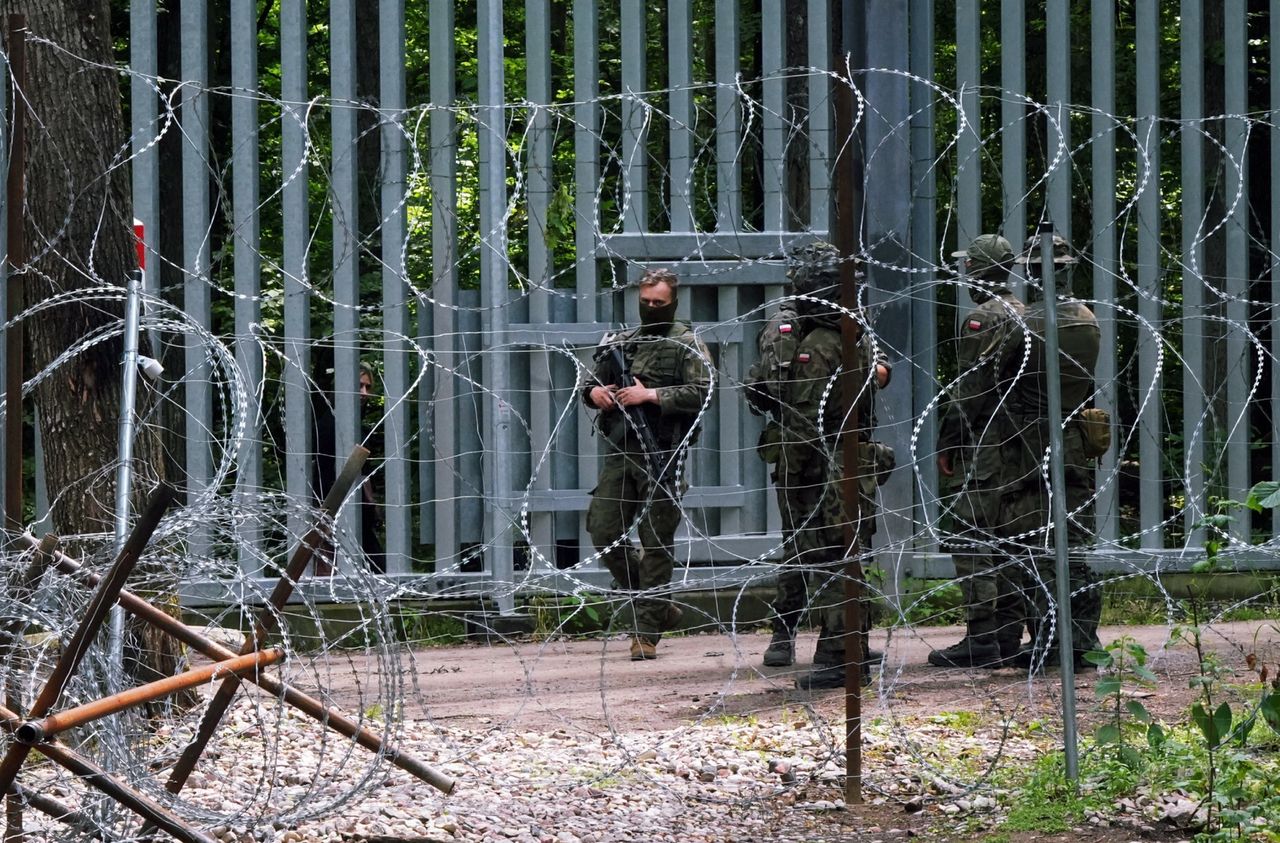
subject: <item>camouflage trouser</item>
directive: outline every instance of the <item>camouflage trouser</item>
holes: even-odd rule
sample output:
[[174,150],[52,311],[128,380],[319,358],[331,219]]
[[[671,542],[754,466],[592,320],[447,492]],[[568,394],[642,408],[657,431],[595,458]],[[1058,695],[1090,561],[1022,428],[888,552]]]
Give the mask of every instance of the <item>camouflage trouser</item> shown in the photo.
[[[844,567],[847,560],[844,535],[845,515],[838,478],[813,470],[805,472],[774,472],[784,540],[784,567],[777,576],[776,595],[772,608],[780,623],[793,631],[807,610],[820,625],[819,651],[830,650],[843,657],[845,589]],[[858,547],[869,547],[874,520],[870,515],[872,505],[864,495],[863,506],[869,515],[863,519],[864,528],[858,538]],[[866,597],[864,587],[863,628],[870,627],[872,601]]]
[[[1039,649],[1053,651],[1057,649],[1057,622],[1056,559],[1047,555],[1038,555],[1031,560],[1024,592],[1029,625],[1034,645]],[[1073,554],[1070,558],[1068,572],[1071,590],[1070,607],[1073,651],[1078,654],[1102,648],[1097,634],[1102,608],[1102,590],[1100,578],[1091,570],[1086,562]],[[1049,638],[1052,631],[1054,639]]]
[[[1018,546],[1022,565],[1024,603],[1030,629],[1038,646],[1056,649],[1056,643],[1045,640],[1051,628],[1057,630],[1056,620],[1050,616],[1057,603],[1057,579],[1049,495],[1037,463],[1002,501],[1002,531]],[[1065,468],[1068,546],[1072,549],[1068,571],[1072,596],[1070,602],[1074,651],[1079,654],[1100,647],[1097,631],[1103,603],[1101,581],[1077,551],[1091,544],[1092,536],[1087,526],[1093,519],[1093,463],[1082,456],[1078,430],[1069,427],[1064,437],[1066,455]]]
[[[633,453],[613,452],[605,456],[597,487],[593,491],[587,515],[587,528],[597,551],[603,551],[602,560],[622,589],[642,592],[659,590],[670,583],[674,565],[674,535],[681,518],[680,505],[667,490],[652,482],[643,456]],[[615,622],[615,628],[622,628],[656,643],[664,626],[669,602],[654,595],[628,600],[620,623]],[[634,525],[641,543],[639,549],[631,542],[628,533]]]
[[969,488],[956,493],[948,505],[949,527],[946,545],[950,550],[955,565],[957,580],[965,599],[967,634],[971,637],[989,640],[993,643],[1001,643],[1006,650],[1020,641],[1024,622],[1021,567],[997,538],[1002,495],[1000,490]]

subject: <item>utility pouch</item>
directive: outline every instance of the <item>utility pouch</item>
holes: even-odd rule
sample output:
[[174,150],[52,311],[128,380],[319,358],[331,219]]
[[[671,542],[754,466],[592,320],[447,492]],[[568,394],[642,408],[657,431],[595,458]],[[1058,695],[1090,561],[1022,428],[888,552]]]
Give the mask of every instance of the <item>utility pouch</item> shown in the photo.
[[774,464],[779,461],[781,454],[781,443],[782,433],[781,428],[777,423],[770,421],[762,430],[757,443],[757,453],[761,460],[769,464]]
[[1083,445],[1083,451],[1086,457],[1093,458],[1100,457],[1109,451],[1112,443],[1111,424],[1110,414],[1105,410],[1098,408],[1087,408],[1081,412],[1078,422],[1082,437]]
[[862,461],[864,468],[875,480],[877,486],[884,485],[888,480],[891,473],[896,466],[896,454],[891,445],[877,441],[865,441],[860,444]]

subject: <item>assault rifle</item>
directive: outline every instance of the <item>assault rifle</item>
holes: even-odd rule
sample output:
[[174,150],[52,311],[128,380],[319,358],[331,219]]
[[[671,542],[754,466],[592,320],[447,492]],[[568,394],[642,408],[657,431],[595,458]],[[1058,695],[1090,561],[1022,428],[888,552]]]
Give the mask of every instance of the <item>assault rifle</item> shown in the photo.
[[[662,483],[666,465],[642,406],[624,407],[619,404],[619,408],[623,413],[629,426],[638,437],[652,476],[657,483]],[[612,343],[609,350],[610,359],[617,372],[618,385],[621,389],[635,385],[635,379],[628,367],[620,343]]]

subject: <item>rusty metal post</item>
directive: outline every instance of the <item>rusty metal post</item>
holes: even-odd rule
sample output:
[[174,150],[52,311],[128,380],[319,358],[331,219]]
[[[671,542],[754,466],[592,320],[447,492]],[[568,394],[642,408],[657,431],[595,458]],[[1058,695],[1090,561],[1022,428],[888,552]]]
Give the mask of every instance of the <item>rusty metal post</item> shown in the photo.
[[842,15],[843,4],[836,4],[834,25],[841,36],[833,39],[834,107],[835,140],[839,151],[834,168],[835,218],[834,243],[841,255],[842,358],[841,393],[845,410],[845,422],[841,436],[843,468],[841,487],[845,513],[844,538],[848,556],[845,574],[845,710],[846,758],[845,804],[859,804],[863,801],[861,737],[862,715],[862,679],[868,639],[863,628],[863,569],[860,561],[863,509],[859,482],[863,472],[858,393],[870,387],[865,377],[869,361],[862,360],[862,326],[854,317],[859,308],[858,275],[854,258],[861,250],[860,223],[862,211],[861,163],[855,159],[859,138],[854,123],[854,99],[849,32]]
[[[55,741],[48,741],[33,748],[88,784],[137,814],[154,827],[159,828],[184,843],[216,843],[215,839],[184,824],[182,820],[162,806],[124,783],[89,759],[85,758],[66,746]],[[12,733],[19,718],[16,712],[0,706],[0,726]]]
[[[393,747],[382,737],[319,700],[295,688],[286,686],[267,674],[247,677],[266,692],[281,699],[314,719],[371,751],[379,753],[394,765],[446,794],[451,793],[457,784],[454,780],[416,758]],[[211,659],[220,660],[236,657],[232,650],[192,629],[136,595],[122,589],[119,598],[120,604],[129,612]],[[101,575],[87,570],[79,563],[59,551],[54,557],[54,564],[59,571],[94,588],[101,580]],[[20,539],[33,547],[37,541],[31,534],[24,534]]]
[[35,746],[65,731],[155,700],[231,675],[239,677],[285,660],[286,653],[277,647],[246,655],[234,657],[149,683],[36,720],[29,720],[21,724],[13,734],[18,742]]
[[[27,80],[25,55],[26,21],[22,14],[8,16],[7,47],[9,76],[13,81],[8,152],[9,160],[6,190],[7,215],[6,224],[9,273],[6,280],[6,319],[13,320],[22,309],[22,277],[16,274],[26,262],[24,222],[25,154],[25,91]],[[13,323],[5,332],[5,439],[4,479],[5,501],[5,522],[9,530],[19,531],[23,522],[23,413],[22,408],[23,362],[23,329],[21,323]],[[25,838],[22,816],[22,801],[13,795],[8,795],[6,787],[5,809],[6,819],[4,843],[21,843]],[[12,705],[21,705],[5,686],[5,701]]]
[[[162,483],[154,493],[120,554],[92,598],[83,619],[52,669],[28,715],[32,718],[40,718],[46,715],[56,703],[68,679],[74,672],[86,654],[97,632],[163,515],[174,498],[174,489]],[[11,745],[0,764],[0,791],[7,791],[30,752],[30,747],[16,743]]]
[[[356,445],[323,502],[324,522],[308,531],[294,552],[283,575],[278,581],[252,632],[246,635],[241,655],[260,649],[262,640],[275,628],[277,614],[284,606],[314,555],[315,550],[324,541],[339,507],[349,491],[361,477],[360,470],[369,453],[367,449]],[[180,792],[232,701],[240,683],[239,678],[231,677],[224,679],[210,704],[191,743],[185,748],[171,772],[165,788],[172,793]]]

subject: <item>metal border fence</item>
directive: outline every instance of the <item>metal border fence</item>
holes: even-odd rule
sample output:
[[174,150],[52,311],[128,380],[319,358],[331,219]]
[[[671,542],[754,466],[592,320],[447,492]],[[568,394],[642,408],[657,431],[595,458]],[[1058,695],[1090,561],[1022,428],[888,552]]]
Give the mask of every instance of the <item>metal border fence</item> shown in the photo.
[[[573,391],[574,366],[557,348],[586,359],[601,333],[633,316],[619,295],[602,294],[602,279],[620,271],[629,280],[640,263],[667,263],[690,288],[681,315],[705,329],[723,375],[696,454],[679,554],[703,586],[739,582],[749,561],[777,546],[778,517],[764,468],[751,451],[759,427],[732,389],[755,352],[738,315],[781,294],[781,254],[799,238],[824,235],[831,227],[832,128],[829,75],[808,74],[806,225],[788,223],[784,82],[789,62],[784,0],[697,0],[712,11],[712,32],[694,31],[695,0],[672,0],[662,9],[664,51],[646,51],[653,15],[631,0],[618,5],[620,159],[607,162],[602,144],[600,9],[598,0],[560,0],[555,6],[572,22],[570,79],[554,73],[550,0],[525,0],[525,32],[503,32],[503,3],[483,0],[478,5],[479,289],[463,289],[458,276],[458,64],[453,0],[429,0],[429,147],[416,159],[404,70],[406,28],[404,0],[378,3],[380,87],[376,108],[356,98],[356,0],[328,2],[328,91],[309,87],[309,33],[318,31],[303,0],[280,2],[281,181],[264,200],[260,166],[263,126],[257,98],[259,51],[256,3],[231,2],[232,148],[211,149],[208,2],[182,3],[181,173],[162,173],[155,136],[164,108],[157,87],[157,3],[130,3],[134,200],[150,252],[158,254],[165,225],[182,231],[183,305],[205,327],[212,325],[210,174],[219,155],[230,160],[229,206],[233,228],[235,348],[251,385],[265,377],[254,333],[261,318],[263,215],[280,214],[283,251],[268,257],[283,278],[284,489],[299,500],[310,497],[309,369],[316,277],[331,283],[338,450],[347,451],[359,434],[356,377],[363,307],[382,307],[381,359],[386,400],[384,471],[389,575],[410,576],[415,543],[434,547],[439,594],[489,593],[494,583],[518,582],[528,552],[511,526],[527,511],[531,543],[554,566],[591,552],[582,517],[597,465],[597,445],[580,410],[567,414],[547,470],[533,472],[528,441],[546,443]],[[938,10],[930,0],[875,0],[851,5],[809,0],[803,64],[827,68],[834,37],[847,45],[865,103],[861,140],[869,285],[877,330],[898,369],[896,384],[880,396],[881,436],[910,464],[883,487],[881,543],[900,550],[887,562],[896,575],[947,575],[949,565],[919,528],[937,519],[931,448],[934,419],[924,414],[937,389],[938,302],[933,289],[915,284],[951,246],[994,228],[1018,242],[1041,208],[1030,206],[1026,91],[1043,89],[1047,146],[1065,151],[1042,176],[1044,204],[1062,232],[1088,244],[1104,338],[1098,403],[1119,417],[1118,372],[1156,373],[1161,288],[1180,276],[1183,301],[1181,420],[1166,418],[1159,400],[1142,405],[1136,418],[1139,546],[1121,549],[1119,484],[1099,484],[1099,543],[1116,571],[1182,563],[1200,543],[1210,475],[1238,494],[1251,486],[1249,448],[1265,444],[1280,466],[1280,435],[1252,444],[1247,424],[1231,427],[1220,456],[1205,449],[1203,242],[1206,199],[1204,136],[1187,130],[1181,138],[1179,243],[1161,241],[1162,185],[1141,192],[1136,207],[1136,265],[1123,268],[1115,191],[1118,144],[1098,141],[1116,128],[1118,61],[1116,0],[1092,0],[1082,31],[1084,3],[1048,0],[1043,17],[1046,79],[1027,80],[1028,8],[1019,0],[958,0],[954,8],[954,79],[936,79]],[[1128,118],[1148,166],[1159,173],[1160,132],[1205,121],[1205,4],[1140,1],[1132,5],[1136,113]],[[357,115],[375,111],[381,145],[381,302],[361,301],[357,233]],[[524,60],[529,121],[522,161],[528,229],[528,295],[511,290],[506,211],[511,173],[504,61]],[[543,232],[555,194],[552,113],[572,115],[574,263],[566,294],[558,296],[553,277],[566,268]],[[410,235],[404,197],[414,167],[424,167],[432,198],[432,279],[409,279],[403,244]],[[698,226],[691,168],[697,142],[694,88],[713,83],[714,227]],[[1225,219],[1227,318],[1248,325],[1250,219],[1243,201]],[[1223,7],[1226,114],[1248,112],[1246,2],[1226,0]],[[185,348],[187,430],[210,430],[215,413],[204,352],[192,338]],[[1181,25],[1179,114],[1160,114],[1160,17],[1177,14]],[[758,16],[762,111],[744,116],[738,94],[744,9]],[[1128,275],[1140,291],[1138,317],[1154,327],[1127,362],[1117,347],[1116,279]],[[760,122],[763,227],[744,215],[741,150],[747,117]],[[1279,0],[1269,7],[1270,167],[1280,172]],[[326,184],[334,246],[331,266],[316,267],[308,250],[314,183]],[[1228,406],[1246,406],[1254,373],[1241,332],[1227,332]],[[1072,155],[1089,155],[1093,212],[1087,230],[1072,230]],[[598,231],[599,184],[607,171],[622,181],[620,230]],[[328,97],[331,159],[315,162],[308,111],[319,96]],[[1186,485],[1182,545],[1166,547],[1165,485]],[[242,493],[263,485],[263,445],[253,433],[237,464]],[[187,484],[199,489],[212,475],[209,442],[186,437]],[[665,138],[652,137],[647,95],[653,78],[665,79]],[[185,199],[181,220],[160,219],[160,191],[179,177]],[[955,136],[940,139],[939,99],[932,83],[955,93]],[[1245,162],[1246,121],[1228,116],[1224,144],[1232,159]],[[1271,199],[1270,278],[1279,281],[1280,201]],[[982,27],[999,30],[998,79],[984,69]],[[1187,443],[1180,471],[1162,470],[1162,448],[1171,434]],[[1093,58],[1087,86],[1071,76],[1073,52],[1087,41]],[[710,79],[694,78],[694,53],[710,35]],[[440,367],[418,382],[413,344],[426,348]],[[1280,418],[1280,374],[1272,367],[1268,383],[1270,418]],[[983,184],[997,177],[1003,189],[1000,208],[983,207]],[[939,175],[938,154],[954,140],[954,180]],[[1069,102],[1093,109],[1088,139],[1068,109]],[[1250,172],[1227,167],[1227,194],[1242,190]],[[666,170],[666,195],[650,195],[654,161]],[[1100,475],[1117,475],[1121,457],[1114,450],[1099,466]],[[218,584],[191,584],[193,601],[215,594]],[[953,207],[954,231],[939,231],[939,210]],[[651,228],[653,202],[665,207],[666,228]],[[432,295],[412,309],[409,280]],[[1242,565],[1269,566],[1269,554],[1244,555]],[[460,563],[481,548],[479,571]],[[571,105],[555,92],[572,87]]]

